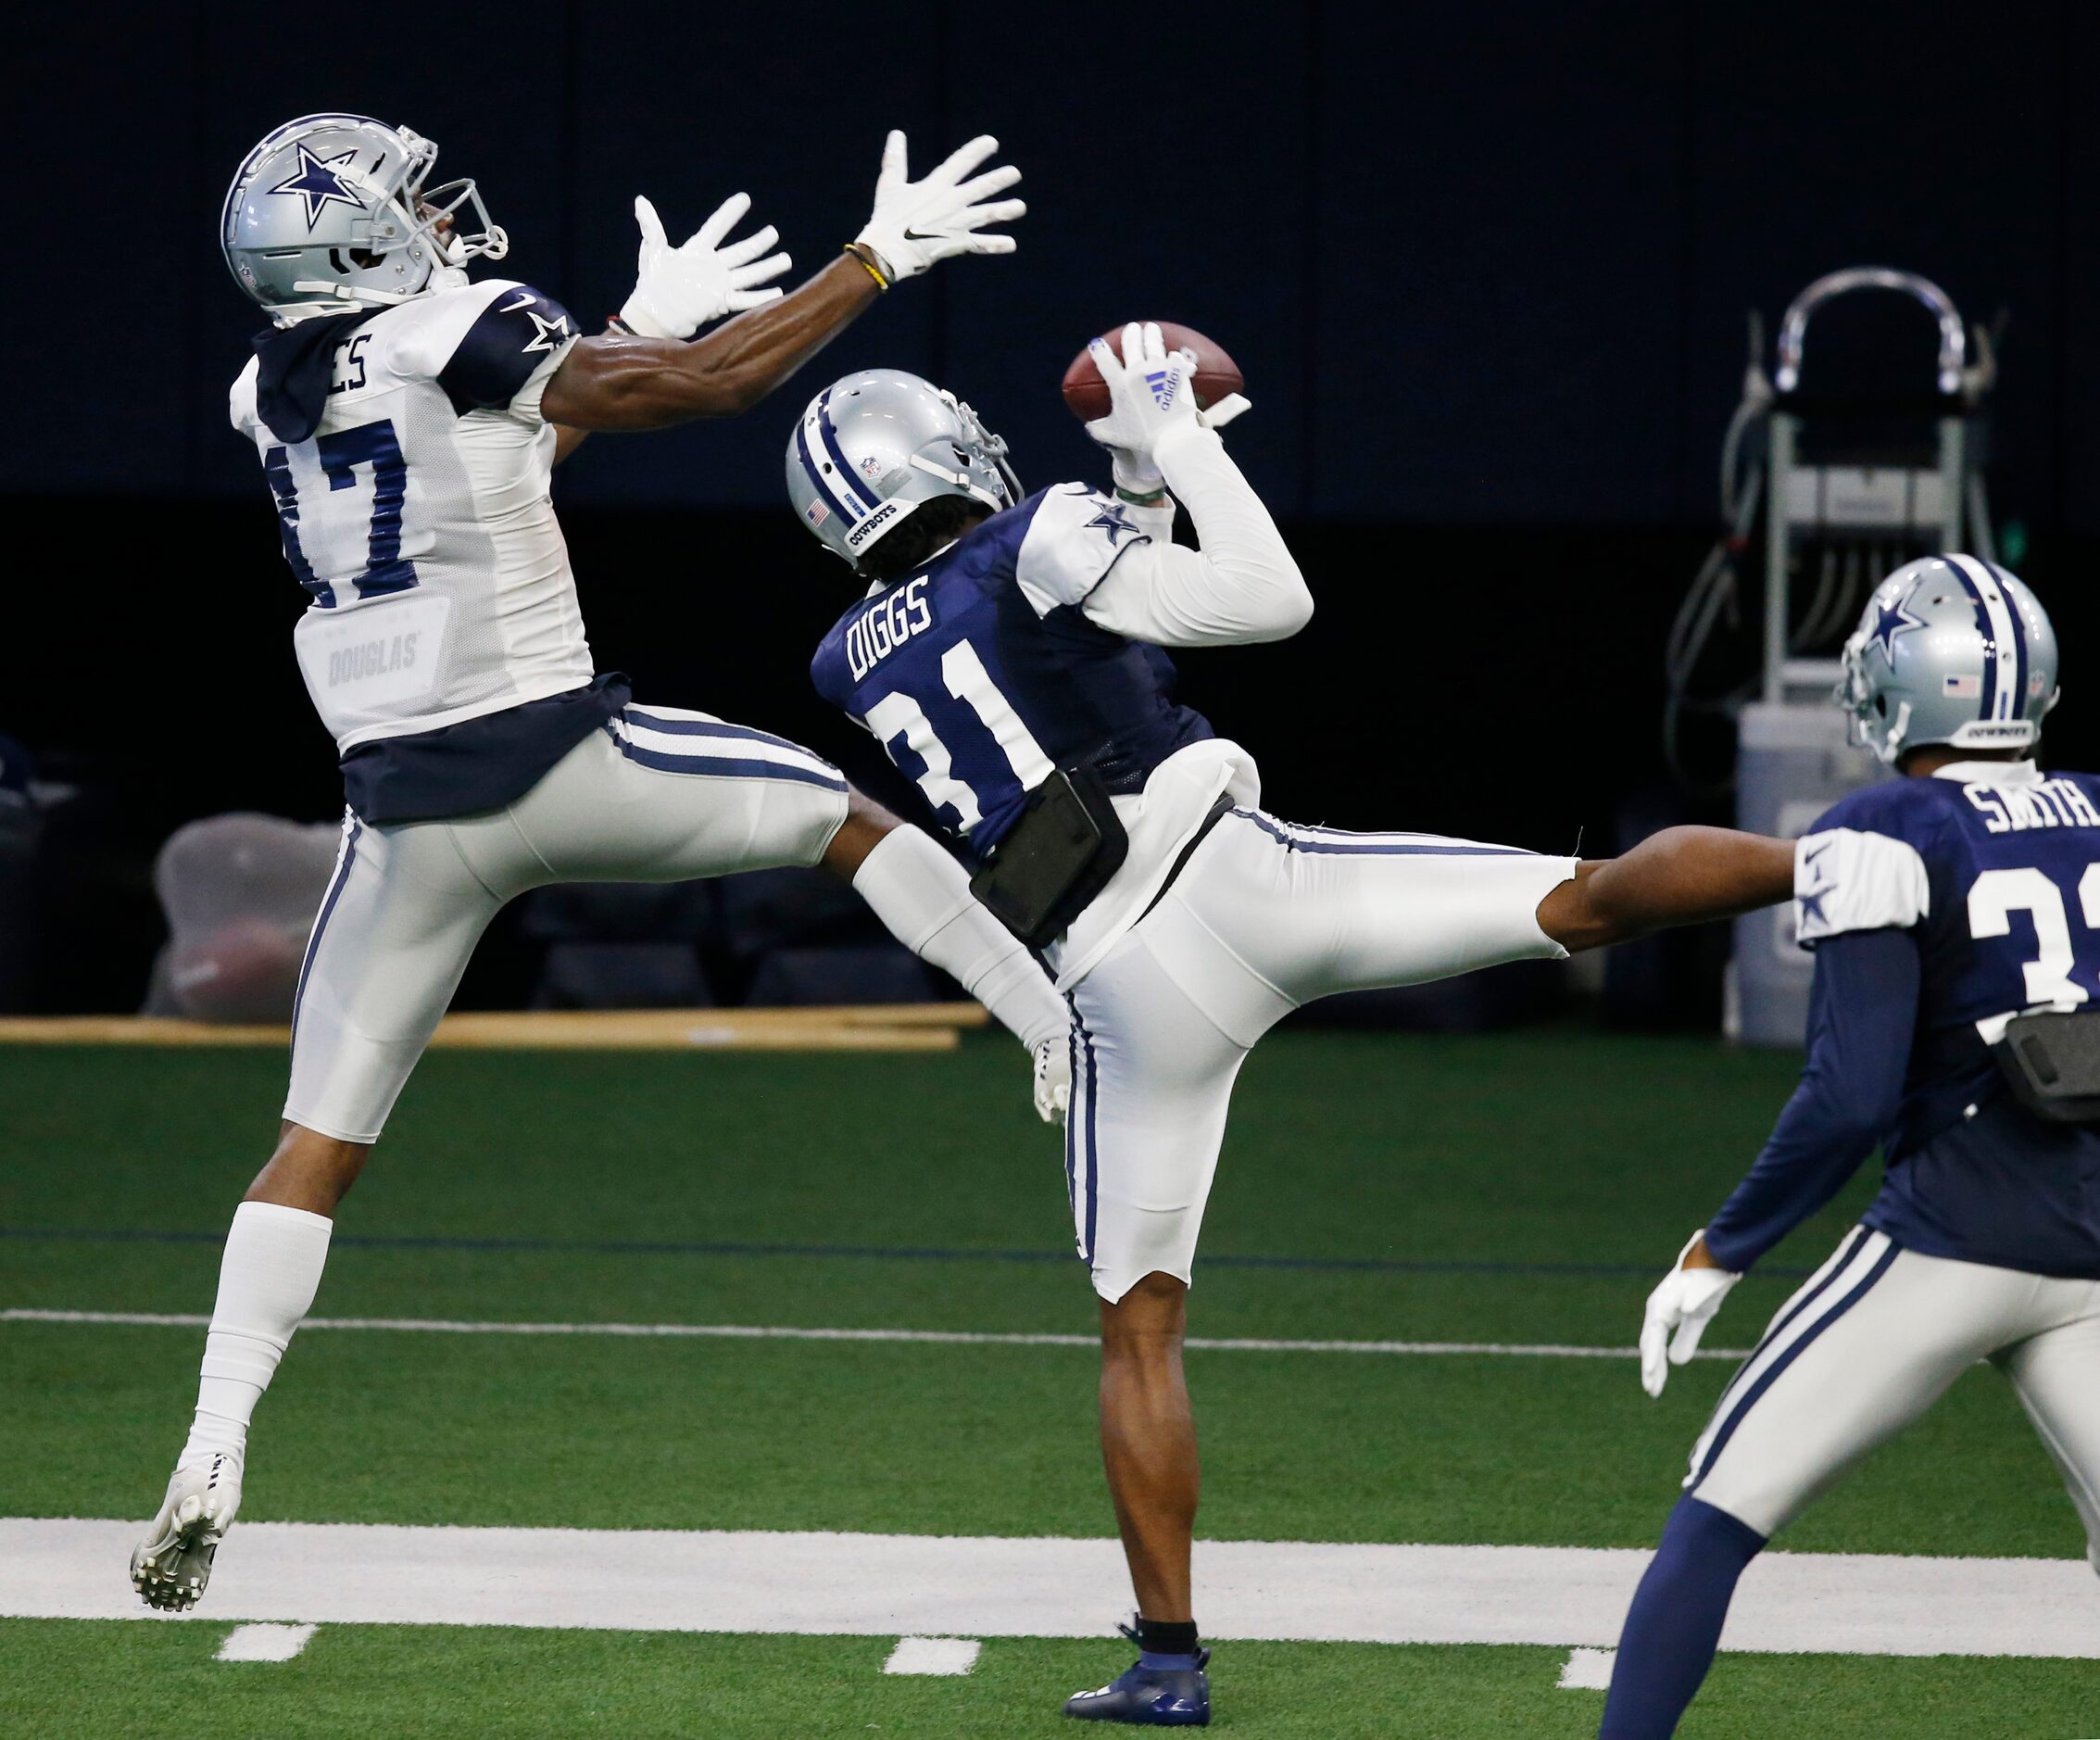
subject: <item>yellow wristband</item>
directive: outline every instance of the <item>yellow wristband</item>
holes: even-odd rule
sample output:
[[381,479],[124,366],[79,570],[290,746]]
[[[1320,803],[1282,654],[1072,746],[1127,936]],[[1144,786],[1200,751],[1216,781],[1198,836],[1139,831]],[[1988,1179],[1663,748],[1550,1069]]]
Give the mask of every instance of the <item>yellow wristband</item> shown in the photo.
[[886,291],[891,287],[891,282],[877,266],[872,250],[860,242],[849,242],[844,246],[843,251],[860,262],[881,290]]

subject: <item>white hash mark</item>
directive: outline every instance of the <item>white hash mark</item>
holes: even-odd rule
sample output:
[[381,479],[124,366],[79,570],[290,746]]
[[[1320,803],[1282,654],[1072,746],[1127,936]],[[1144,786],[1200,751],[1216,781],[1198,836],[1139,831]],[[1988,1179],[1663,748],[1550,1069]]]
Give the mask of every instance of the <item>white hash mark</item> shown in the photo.
[[885,1674],[960,1676],[970,1672],[983,1646],[978,1640],[943,1637],[908,1636],[901,1638],[884,1664]]
[[1572,1650],[1562,1670],[1558,1683],[1559,1689],[1604,1690],[1609,1689],[1616,1655],[1616,1649],[1577,1647]]
[[216,1653],[216,1659],[223,1661],[259,1662],[280,1662],[297,1657],[318,1629],[314,1624],[258,1622],[239,1624],[229,1633]]

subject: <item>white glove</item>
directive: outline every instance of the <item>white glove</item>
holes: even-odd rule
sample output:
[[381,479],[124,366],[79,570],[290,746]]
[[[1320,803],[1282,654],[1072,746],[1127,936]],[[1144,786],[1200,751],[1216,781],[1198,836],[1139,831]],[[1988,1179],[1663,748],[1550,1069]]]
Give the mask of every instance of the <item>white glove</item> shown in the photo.
[[634,208],[641,232],[636,286],[620,311],[620,319],[637,334],[683,340],[726,313],[740,312],[783,296],[779,286],[759,287],[788,270],[792,262],[786,252],[761,258],[778,240],[777,231],[769,224],[742,240],[723,246],[724,237],[750,208],[750,196],[741,192],[725,200],[694,235],[677,248],[670,246],[660,219],[649,199],[637,195]]
[[1742,1274],[1715,1267],[1683,1268],[1683,1258],[1703,1237],[1704,1229],[1689,1239],[1675,1266],[1648,1297],[1640,1342],[1641,1384],[1649,1397],[1659,1397],[1665,1386],[1668,1365],[1686,1365],[1695,1354],[1704,1329]]
[[874,253],[887,279],[892,284],[925,272],[936,261],[962,254],[1001,254],[1014,252],[1015,240],[1006,233],[980,233],[986,224],[1011,222],[1027,210],[1022,199],[990,200],[1020,181],[1021,171],[1009,164],[975,176],[972,172],[999,148],[995,138],[983,134],[959,148],[920,182],[908,181],[906,134],[893,129],[887,137],[872,216],[855,241]]
[[1087,434],[1114,453],[1119,485],[1125,473],[1142,477],[1146,470],[1158,476],[1153,448],[1163,435],[1198,425],[1193,377],[1197,363],[1193,354],[1186,350],[1167,351],[1158,324],[1131,322],[1123,329],[1121,359],[1104,338],[1095,338],[1088,350],[1111,396],[1109,414],[1086,423]]
[[1066,1035],[1059,1035],[1037,1043],[1034,1053],[1034,1103],[1039,1116],[1047,1124],[1063,1125],[1069,1106],[1071,1085],[1070,1040]]
[[[1168,487],[1164,476],[1149,453],[1111,445],[1112,474],[1116,487],[1129,496],[1145,497],[1162,493]],[[1209,429],[1221,429],[1251,407],[1243,394],[1232,393],[1210,407],[1198,410],[1194,420],[1197,424]]]

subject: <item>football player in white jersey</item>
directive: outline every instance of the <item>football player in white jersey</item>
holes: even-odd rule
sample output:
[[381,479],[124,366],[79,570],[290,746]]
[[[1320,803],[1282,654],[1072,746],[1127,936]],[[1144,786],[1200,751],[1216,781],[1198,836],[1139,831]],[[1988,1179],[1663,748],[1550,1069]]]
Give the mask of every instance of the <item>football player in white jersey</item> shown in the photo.
[[[974,855],[984,901],[1042,951],[1075,1011],[1066,1177],[1077,1242],[1100,1302],[1102,1451],[1138,1606],[1138,1663],[1112,1684],[1070,1699],[1070,1716],[1135,1725],[1202,1725],[1210,1694],[1191,1602],[1190,1545],[1199,1486],[1195,1432],[1181,1363],[1187,1292],[1234,1079],[1258,1038],[1297,1005],[1337,991],[1422,982],[1515,959],[1550,957],[1779,901],[1792,887],[1789,845],[1725,829],[1669,828],[1615,861],[1584,861],[1421,834],[1353,834],[1284,821],[1263,811],[1254,759],[1172,697],[1164,649],[1280,640],[1305,625],[1313,600],[1290,551],[1217,435],[1226,407],[1198,414],[1187,353],[1165,353],[1157,326],[1131,326],[1117,355],[1094,346],[1113,408],[1088,431],[1114,452],[1115,496],[1073,482],[1021,498],[1000,442],[966,406],[916,377],[884,370],[846,376],[811,403],[787,447],[787,492],[803,522],[869,586],[820,646],[811,668],[819,690],[870,730]],[[1171,489],[1193,518],[1201,550],[1174,543]]]
[[[1015,169],[978,170],[997,143],[981,137],[913,182],[899,132],[888,136],[870,221],[841,256],[788,296],[766,284],[788,267],[770,228],[727,242],[748,202],[737,195],[684,246],[672,248],[647,201],[637,289],[607,335],[583,338],[555,298],[513,280],[466,281],[466,264],[508,251],[471,181],[426,188],[436,146],[410,131],[349,114],[322,114],[277,129],[241,165],[224,204],[220,238],[233,276],[272,319],[230,396],[233,425],[253,440],[276,503],[285,556],[309,603],[294,639],[311,698],[338,745],[348,805],[339,855],[301,967],[283,1137],[235,1214],[225,1250],[193,1428],[132,1575],[150,1606],[193,1606],[239,1503],[249,1416],[316,1292],[338,1202],[356,1178],[488,921],[507,900],[535,886],[579,880],[673,881],[775,865],[823,865],[848,878],[899,939],[960,981],[1035,1052],[1038,1109],[1055,1121],[1067,1065],[1067,1013],[1037,964],[970,895],[962,872],[939,846],[851,791],[837,771],[799,745],[697,712],[633,704],[624,677],[595,670],[548,487],[551,464],[586,431],[649,429],[743,411],[764,397],[893,284],[959,254],[1011,252]],[[692,344],[700,325],[748,309]]]

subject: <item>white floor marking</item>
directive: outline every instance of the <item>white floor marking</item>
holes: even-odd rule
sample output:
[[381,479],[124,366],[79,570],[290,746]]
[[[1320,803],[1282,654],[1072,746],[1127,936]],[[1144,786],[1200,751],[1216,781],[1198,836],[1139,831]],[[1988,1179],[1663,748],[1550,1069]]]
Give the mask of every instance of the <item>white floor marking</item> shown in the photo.
[[947,1637],[909,1636],[901,1638],[883,1666],[885,1674],[955,1676],[969,1674],[983,1646],[979,1640]]
[[[196,1618],[211,1620],[435,1624],[891,1636],[1106,1636],[1126,1588],[1121,1552],[1113,1539],[946,1537],[816,1532],[604,1531],[240,1522],[229,1535]],[[1648,1556],[1644,1550],[1199,1541],[1195,1551],[1207,1634],[1214,1638],[1610,1647]],[[2100,1603],[2084,1559],[1961,1558],[1766,1552],[1745,1572],[1722,1643],[1729,1650],[1912,1656],[1935,1654],[2100,1658]],[[147,1619],[123,1570],[139,1531],[135,1520],[0,1519],[0,1618]]]
[[1559,1689],[1609,1690],[1616,1649],[1578,1647],[1572,1650],[1562,1670],[1558,1682]]
[[223,1661],[254,1662],[280,1662],[293,1659],[301,1652],[318,1628],[312,1623],[245,1623],[237,1626],[223,1641],[214,1658]]
[[[301,1325],[302,1332],[333,1330],[687,1339],[766,1340],[831,1343],[872,1343],[1095,1348],[1099,1338],[1083,1334],[931,1330],[888,1328],[813,1328],[772,1326],[481,1321],[401,1318],[308,1318]],[[1459,1355],[1618,1359],[1637,1358],[1637,1347],[1563,1344],[1189,1337],[1185,1344],[1191,1351],[1262,1352],[1393,1355]],[[11,1308],[0,1311],[0,1321],[94,1326],[205,1328],[210,1319],[203,1315]],[[1695,1358],[1741,1361],[1750,1349],[1699,1349]]]

